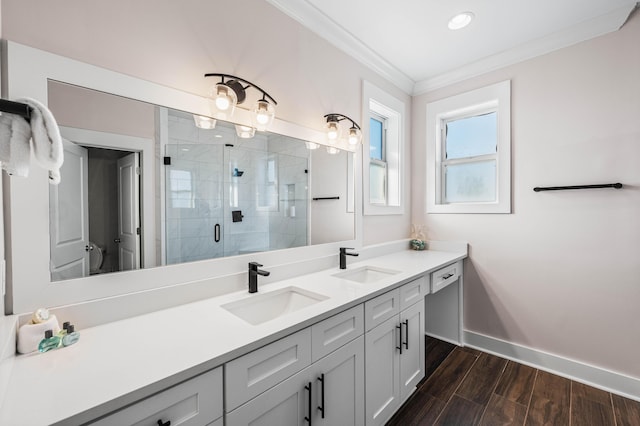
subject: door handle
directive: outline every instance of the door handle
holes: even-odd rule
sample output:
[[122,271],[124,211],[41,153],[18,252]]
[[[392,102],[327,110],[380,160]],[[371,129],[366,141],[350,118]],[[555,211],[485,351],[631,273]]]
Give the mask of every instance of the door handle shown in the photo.
[[409,349],[408,343],[409,337],[409,332],[408,328],[409,324],[409,320],[407,318],[403,323],[405,326],[405,339],[404,346],[405,344],[405,349]]
[[403,351],[402,346],[402,322],[401,324],[396,326],[396,330],[397,328],[399,331],[398,335],[399,339],[399,346],[396,346],[396,349],[399,349],[400,353],[401,356]]
[[214,227],[214,241],[217,242],[215,243],[220,242],[220,233],[221,227],[220,229],[220,224],[216,224]]
[[119,244],[121,243],[121,239],[119,238],[117,238],[113,240],[115,242],[113,243]]
[[90,251],[94,250],[94,247],[89,245],[86,245],[85,247],[85,251],[89,252]]
[[317,409],[320,410],[321,414],[321,418],[324,419],[325,417],[325,376],[323,372],[317,379],[317,380],[321,382],[321,406],[318,406]]
[[308,384],[303,388],[308,391],[308,417],[306,416],[305,415],[304,420],[308,422],[310,426],[312,426],[312,383],[308,381]]

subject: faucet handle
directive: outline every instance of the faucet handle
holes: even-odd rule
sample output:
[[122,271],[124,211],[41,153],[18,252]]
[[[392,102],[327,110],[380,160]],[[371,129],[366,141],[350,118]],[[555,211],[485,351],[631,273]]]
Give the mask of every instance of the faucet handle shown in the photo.
[[248,267],[249,265],[249,269],[254,269],[254,270],[258,268],[263,266],[263,265],[256,262],[249,262]]
[[354,248],[346,247],[340,247],[340,250],[342,253],[346,253],[346,250],[354,250]]

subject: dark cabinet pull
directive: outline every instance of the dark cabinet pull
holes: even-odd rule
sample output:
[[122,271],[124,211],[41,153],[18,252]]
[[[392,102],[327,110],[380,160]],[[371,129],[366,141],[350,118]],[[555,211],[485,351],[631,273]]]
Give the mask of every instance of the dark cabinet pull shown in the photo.
[[404,346],[405,344],[405,349],[409,349],[408,343],[409,337],[409,328],[408,330],[409,325],[409,321],[407,318],[403,323],[405,326],[405,339]]
[[396,326],[396,329],[399,329],[399,346],[396,346],[396,349],[399,349],[400,353],[401,356],[403,351],[402,346],[402,324]]
[[318,379],[317,377],[318,382],[319,380],[321,384],[321,406],[318,406],[317,409],[320,410],[321,414],[321,418],[324,419],[325,417],[325,377],[323,372]]
[[157,422],[158,426],[170,426],[171,424],[171,422],[170,421],[164,422],[160,419]]
[[214,241],[217,242],[215,243],[220,242],[220,233],[221,227],[220,229],[220,224],[216,224],[214,227]]
[[450,274],[443,275],[442,278],[446,280],[447,279],[453,276],[454,274],[452,273],[448,273]]
[[312,425],[312,384],[313,383],[309,382],[308,383],[304,388],[308,391],[308,416],[309,417],[305,416],[304,420],[308,422],[310,426]]

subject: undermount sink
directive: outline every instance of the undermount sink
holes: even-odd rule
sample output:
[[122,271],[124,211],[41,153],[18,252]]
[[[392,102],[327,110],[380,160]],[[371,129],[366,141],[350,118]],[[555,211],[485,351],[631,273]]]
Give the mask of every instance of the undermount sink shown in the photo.
[[328,297],[320,294],[293,286],[264,293],[260,293],[249,296],[237,301],[228,303],[220,306],[239,318],[253,325],[258,325],[271,320],[299,310],[306,307],[322,301],[328,299]]
[[332,276],[339,278],[361,283],[373,283],[388,277],[399,273],[399,271],[371,266],[365,266],[335,274]]

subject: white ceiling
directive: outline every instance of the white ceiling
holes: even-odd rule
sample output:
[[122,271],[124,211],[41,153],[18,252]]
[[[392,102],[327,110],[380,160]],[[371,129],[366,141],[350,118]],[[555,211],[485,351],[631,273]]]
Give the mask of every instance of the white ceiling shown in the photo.
[[[272,4],[348,53],[391,80],[408,93],[417,94],[554,50],[619,29],[636,5],[636,1],[622,0],[399,0],[392,1],[374,0],[267,0]],[[447,28],[448,19],[462,11],[472,11],[476,16],[468,27],[454,32]]]

